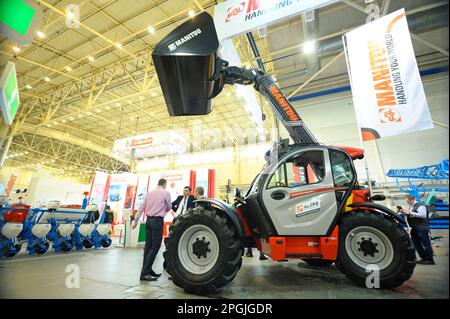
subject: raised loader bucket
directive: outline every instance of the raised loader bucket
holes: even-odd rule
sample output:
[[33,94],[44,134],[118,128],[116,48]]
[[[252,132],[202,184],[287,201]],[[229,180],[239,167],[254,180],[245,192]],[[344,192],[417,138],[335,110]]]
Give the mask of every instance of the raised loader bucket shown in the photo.
[[210,113],[212,109],[211,100],[218,92],[220,74],[216,74],[216,54],[219,44],[213,20],[208,13],[204,12],[185,22],[170,33],[157,44],[152,54],[153,60],[170,116],[203,115]]

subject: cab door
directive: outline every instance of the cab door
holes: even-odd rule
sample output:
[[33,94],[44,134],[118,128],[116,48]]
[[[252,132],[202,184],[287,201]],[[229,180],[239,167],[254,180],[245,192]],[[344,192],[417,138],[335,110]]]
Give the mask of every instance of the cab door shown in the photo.
[[303,148],[288,155],[280,161],[276,167],[271,170],[260,190],[261,200],[279,236],[325,236],[334,221],[338,208],[333,177],[328,149],[319,147]]

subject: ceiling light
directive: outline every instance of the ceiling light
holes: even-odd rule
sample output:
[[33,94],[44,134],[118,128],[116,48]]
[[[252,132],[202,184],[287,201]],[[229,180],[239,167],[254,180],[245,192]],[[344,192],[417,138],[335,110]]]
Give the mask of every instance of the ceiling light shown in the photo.
[[120,107],[122,105],[120,103],[116,103],[116,106]]
[[152,97],[155,97],[157,95],[155,94],[157,93],[153,92],[151,93]]
[[149,113],[151,114],[152,117],[154,114],[154,112]]
[[102,111],[100,109],[96,109],[96,112],[99,113]]
[[114,121],[110,122],[115,125],[117,123]]
[[21,49],[19,47],[15,46],[13,46],[13,49],[12,47],[13,51],[17,53],[21,51]]
[[69,66],[67,66],[65,67],[66,71],[71,72],[72,70],[73,69]]
[[78,117],[81,118],[83,116],[80,114],[78,114]]
[[105,109],[108,110],[111,108],[108,106],[106,106]]
[[62,120],[62,123],[66,123],[66,120]]
[[50,78],[46,76],[45,78],[44,76],[44,81],[49,82],[50,82]]
[[308,41],[303,44],[303,52],[306,54],[310,54],[314,52],[315,52],[316,46],[316,45],[315,41]]
[[54,125],[58,125],[58,122],[54,122]]
[[66,14],[67,18],[72,19],[73,19],[74,15],[72,11],[68,10],[67,9]]
[[47,127],[51,127],[51,125],[49,124],[47,124]]
[[195,16],[195,11],[193,10],[189,10],[189,13],[188,13],[191,18]]
[[26,88],[28,89],[32,89],[32,86],[30,84],[26,84]]
[[118,41],[115,45],[119,50],[122,46]]
[[154,27],[150,26],[148,28],[148,32],[151,34],[153,34],[155,31]]
[[39,38],[45,38],[45,33],[42,31],[37,31],[36,33]]
[[141,101],[145,98],[143,96],[139,96],[139,98]]
[[73,121],[75,119],[72,117],[70,117],[70,120]]
[[95,60],[94,57],[90,56],[88,56],[88,60],[92,62]]

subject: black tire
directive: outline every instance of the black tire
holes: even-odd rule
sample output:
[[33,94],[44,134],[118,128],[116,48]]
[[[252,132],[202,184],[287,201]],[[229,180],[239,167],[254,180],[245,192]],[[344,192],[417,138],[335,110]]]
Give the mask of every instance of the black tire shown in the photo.
[[20,253],[21,245],[15,244],[17,245],[14,245],[16,250],[15,252],[11,252],[9,249],[4,252],[4,254],[5,256],[10,258],[16,256],[19,251]]
[[[355,263],[346,248],[346,239],[348,234],[355,236],[354,233],[357,227],[369,227],[378,231],[386,237],[392,246],[392,257],[390,262],[386,262],[386,265],[381,269],[379,275],[380,283],[379,288],[394,288],[400,286],[412,276],[415,266],[416,259],[414,246],[407,232],[394,220],[391,217],[381,213],[370,211],[352,211],[345,214],[339,222],[339,240],[338,257],[336,261],[337,268],[346,275],[346,277],[361,286],[366,287],[366,280],[371,271],[366,272],[366,269]],[[362,249],[362,253],[366,253],[362,244],[358,250]]]
[[61,242],[61,246],[60,246],[62,251],[65,252],[67,252],[71,250],[72,249],[72,245],[71,247],[70,243],[63,241]]
[[45,254],[48,251],[49,245],[48,243],[44,243],[44,245],[36,244],[35,247],[35,252],[39,255]]
[[93,247],[93,243],[92,243],[88,240],[83,240],[83,246],[88,249]]
[[112,241],[109,237],[108,239],[102,239],[101,242],[101,246],[105,248],[109,247],[111,245]]
[[[199,206],[174,219],[174,224],[170,227],[169,234],[165,241],[166,250],[163,254],[165,262],[166,270],[177,286],[183,288],[186,292],[201,295],[206,295],[215,294],[219,292],[234,279],[242,264],[242,257],[243,249],[234,226],[227,218],[211,208],[207,208]],[[214,234],[217,238],[219,250],[217,260],[210,264],[212,268],[204,273],[196,274],[190,271],[183,266],[178,253],[178,248],[180,244],[180,240],[184,232],[190,228],[197,225],[207,226]]]
[[334,260],[318,259],[301,259],[309,265],[311,266],[318,267],[327,267],[331,266],[334,262]]

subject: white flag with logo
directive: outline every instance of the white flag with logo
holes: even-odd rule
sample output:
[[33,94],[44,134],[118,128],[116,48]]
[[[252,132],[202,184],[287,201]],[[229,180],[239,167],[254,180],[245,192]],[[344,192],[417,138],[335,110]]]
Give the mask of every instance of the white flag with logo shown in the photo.
[[236,35],[248,32],[261,27],[306,11],[322,7],[340,1],[338,0],[230,0],[219,3],[215,6],[214,15],[214,22],[218,36],[219,41],[229,38]]
[[348,68],[358,124],[362,131],[363,140],[369,140],[432,128],[433,125],[416,60],[412,44],[404,9],[397,11],[356,29],[344,35]]

